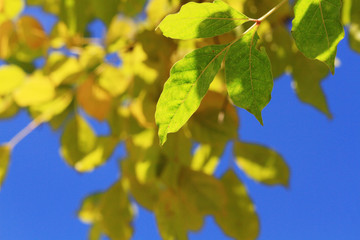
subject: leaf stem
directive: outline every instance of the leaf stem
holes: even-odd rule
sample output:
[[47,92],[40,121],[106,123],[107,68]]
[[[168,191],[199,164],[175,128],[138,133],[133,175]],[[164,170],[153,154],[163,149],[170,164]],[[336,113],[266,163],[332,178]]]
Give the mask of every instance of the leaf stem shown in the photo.
[[275,11],[281,7],[284,3],[288,1],[289,0],[284,0],[282,1],[273,8],[270,10],[264,15],[258,19],[257,20],[258,22],[262,22],[264,20],[269,16]]
[[34,130],[40,125],[43,123],[43,119],[42,116],[39,116],[32,121],[24,128],[18,133],[9,141],[7,145],[12,149],[22,140]]

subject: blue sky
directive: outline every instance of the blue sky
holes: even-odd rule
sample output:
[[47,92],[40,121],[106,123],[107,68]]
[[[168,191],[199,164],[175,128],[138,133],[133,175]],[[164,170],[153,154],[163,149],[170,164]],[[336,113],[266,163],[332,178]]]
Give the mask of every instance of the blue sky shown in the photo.
[[[313,108],[299,101],[290,85],[291,80],[288,76],[284,76],[275,82],[271,103],[263,111],[264,126],[260,125],[255,118],[245,111],[240,110],[241,125],[240,134],[242,140],[264,144],[275,149],[283,155],[291,169],[290,189],[279,187],[267,187],[252,181],[239,171],[239,175],[246,184],[249,192],[256,205],[261,221],[261,233],[259,240],[306,240],[318,239],[337,240],[341,239],[356,240],[360,237],[360,109],[359,91],[360,87],[360,55],[349,49],[348,43],[346,38],[339,43],[338,54],[341,64],[336,70],[335,76],[330,76],[322,83],[334,118],[330,120]],[[49,126],[43,125],[21,142],[14,151],[9,173],[0,194],[0,240],[86,239],[88,228],[77,219],[76,212],[83,198],[90,193],[108,188],[118,177],[118,159],[124,156],[124,147],[120,145],[108,163],[91,174],[80,174],[69,168],[59,156],[59,145],[60,133],[51,131]],[[153,214],[140,208],[134,224],[136,230],[133,239],[160,239]],[[24,111],[11,120],[0,120],[0,142],[6,142],[31,121]],[[227,239],[209,216],[202,232],[189,234],[190,239]],[[222,174],[230,164],[232,157],[229,147],[216,174]],[[97,131],[106,131],[106,126],[97,124]],[[34,13],[33,9],[25,13]]]

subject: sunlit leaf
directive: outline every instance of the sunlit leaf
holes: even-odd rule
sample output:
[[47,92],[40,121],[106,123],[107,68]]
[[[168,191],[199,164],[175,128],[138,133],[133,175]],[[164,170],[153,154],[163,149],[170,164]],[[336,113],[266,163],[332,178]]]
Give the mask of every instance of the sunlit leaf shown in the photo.
[[188,54],[181,60],[176,63],[171,70],[170,77],[165,84],[163,91],[158,101],[155,117],[159,130],[160,143],[164,144],[168,135],[166,134],[178,131],[198,108],[202,99],[205,95],[208,89],[210,84],[219,70],[225,54],[224,50],[227,45],[215,45],[195,50]]
[[202,171],[207,174],[212,175],[215,171],[220,161],[220,158],[223,152],[224,148],[224,146],[217,145],[203,144],[202,143],[195,151],[191,164],[191,168],[197,171]]
[[260,51],[256,49],[256,43],[259,38],[256,32],[256,28],[254,28],[234,43],[232,44],[227,53],[225,61],[226,68],[225,69],[227,89],[230,97],[234,103],[236,105],[247,110],[255,116],[262,125],[263,123],[261,113],[262,109],[268,104],[271,98],[271,93],[273,85],[273,81],[270,62],[264,48]]
[[10,147],[6,145],[2,145],[1,147],[0,145],[0,190],[6,176],[10,162],[10,155],[11,151]]
[[292,23],[292,34],[299,50],[306,56],[313,59],[317,59],[326,63],[334,75],[335,68],[334,64],[335,60],[337,45],[344,36],[344,31],[340,19],[341,0],[320,0],[316,1],[298,0],[294,8],[295,17]]
[[11,93],[24,82],[26,77],[26,73],[20,68],[14,65],[4,65],[0,67],[0,96],[2,95],[6,95]]
[[242,184],[233,171],[230,170],[221,177],[221,181],[225,189],[225,194],[228,200],[223,206],[223,209],[215,214],[215,219],[224,232],[226,234],[231,237],[235,239],[248,240],[255,240],[259,233],[259,220],[257,215],[253,204],[247,193],[245,186]]
[[271,149],[260,145],[248,143],[237,142],[234,146],[234,153],[236,158],[236,162],[243,171],[251,178],[262,183],[268,184],[270,185],[281,184],[287,187],[289,183],[290,170],[283,158],[278,153]]
[[81,206],[77,213],[80,220],[84,222],[85,223],[90,223],[88,224],[94,223],[99,220],[100,215],[99,212],[99,204],[101,200],[102,194],[103,193],[96,193],[88,196],[82,201]]
[[40,115],[42,116],[42,120],[46,120],[47,121],[51,119],[55,116],[60,114],[64,112],[67,107],[69,106],[73,99],[73,93],[71,90],[67,89],[58,89],[56,92],[56,96],[50,101],[43,104],[38,105],[30,107],[30,111],[34,116],[38,116]]
[[25,6],[25,1],[23,0],[2,0],[0,1],[1,9],[0,14],[4,14],[6,18],[12,18],[10,19],[17,17],[23,10]]
[[77,90],[77,99],[80,105],[86,113],[100,121],[104,120],[108,116],[111,106],[111,95],[107,92],[97,84],[95,82],[92,78],[88,78]]
[[163,31],[164,36],[176,39],[187,39],[211,37],[223,34],[250,20],[248,17],[232,8],[221,0],[216,0],[212,3],[197,3],[191,2],[183,6],[182,7],[179,13],[169,15],[160,23],[159,28]]
[[17,104],[22,107],[41,104],[51,100],[55,97],[55,87],[48,77],[44,77],[41,73],[37,73],[33,75],[18,88],[14,93],[14,99]]
[[9,96],[0,96],[0,118],[9,118],[13,116],[18,112],[19,108],[15,103],[11,95],[7,95]]
[[127,89],[130,83],[129,78],[127,78],[121,68],[114,67],[110,65],[106,64],[105,64],[101,73],[98,78],[98,85],[107,91],[114,97],[118,96],[124,93]]
[[137,26],[131,19],[115,17],[110,24],[109,28],[105,37],[105,45],[106,45],[109,52],[113,52],[121,50],[123,50],[134,36],[137,28]]

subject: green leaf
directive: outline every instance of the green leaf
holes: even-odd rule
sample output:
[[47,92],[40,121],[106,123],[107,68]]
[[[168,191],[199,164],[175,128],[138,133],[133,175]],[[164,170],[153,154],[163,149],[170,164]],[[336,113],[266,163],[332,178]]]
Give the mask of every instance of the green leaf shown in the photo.
[[11,149],[10,147],[6,145],[2,145],[1,147],[0,145],[0,190],[7,173],[7,172],[10,162],[10,157]]
[[221,211],[215,214],[215,219],[224,232],[226,234],[235,239],[248,240],[255,240],[259,233],[259,220],[257,215],[253,204],[247,193],[245,186],[240,182],[236,175],[233,171],[230,170],[221,177],[221,182],[222,182],[226,192],[225,194],[228,200]]
[[95,193],[88,196],[82,201],[81,206],[77,213],[77,214],[79,218],[82,222],[92,224],[99,220],[100,219],[99,210],[99,205],[103,193]]
[[17,88],[24,82],[26,77],[26,73],[19,67],[14,65],[4,65],[0,67],[0,96],[2,95],[6,95],[11,93]]
[[220,0],[216,0],[212,3],[197,3],[191,2],[186,4],[180,9],[179,13],[169,15],[160,23],[159,28],[163,31],[164,36],[176,39],[185,39],[204,38],[217,36],[223,34],[250,20],[248,17],[232,8],[227,4]]
[[166,83],[165,83],[163,91],[158,101],[155,116],[156,122],[159,127],[160,144],[164,144],[167,138],[167,134],[178,131],[186,122],[196,110],[199,106],[202,99],[205,95],[208,89],[210,84],[219,70],[225,54],[226,45],[214,45],[198,49],[188,54],[181,60],[176,63],[171,70],[170,77]]
[[202,172],[196,171],[189,169],[183,169],[180,175],[179,186],[181,190],[180,193],[183,198],[188,202],[192,203],[201,214],[213,214],[219,211],[227,201],[224,188],[220,181],[213,176],[212,175],[208,175]]
[[326,114],[328,118],[331,118],[332,116],[329,109],[325,95],[321,87],[321,81],[329,74],[329,70],[325,65],[320,62],[316,60],[312,60],[305,57],[298,51],[294,56],[292,74],[293,77],[295,90],[300,100],[313,106],[317,109]]
[[254,28],[230,46],[225,59],[225,65],[226,83],[229,95],[235,105],[245,109],[254,115],[262,125],[263,123],[261,113],[262,109],[268,104],[271,98],[271,93],[273,85],[273,81],[270,62],[265,50],[263,49],[260,51],[256,49],[256,43],[259,38],[256,32],[256,28]]
[[317,59],[326,63],[334,75],[335,67],[334,67],[337,45],[344,36],[344,32],[340,16],[341,0],[318,0],[314,1],[304,0],[298,0],[294,8],[295,17],[292,23],[292,34],[299,50],[308,58]]
[[105,192],[102,197],[101,202],[99,206],[100,210],[101,218],[100,224],[101,224],[103,231],[110,239],[114,240],[118,240],[131,239],[133,231],[131,223],[133,216],[133,210],[127,195],[122,185],[122,182],[118,181]]
[[65,128],[65,129],[61,138],[61,153],[64,158],[69,165],[73,166],[85,156],[89,153],[95,148],[97,139],[95,134],[93,130],[90,125],[86,121],[86,120],[79,115],[76,115],[73,119],[69,121]]
[[273,150],[263,146],[255,144],[238,142],[234,146],[234,150],[237,164],[249,177],[259,182],[271,185],[281,184],[287,187],[289,183],[290,170],[282,157],[278,153]]
[[203,224],[203,215],[201,215],[193,205],[192,202],[189,202],[182,198],[175,192],[170,190],[166,190],[160,195],[159,200],[154,211],[156,218],[159,230],[162,238],[166,240],[188,240],[187,233],[188,230],[199,230]]

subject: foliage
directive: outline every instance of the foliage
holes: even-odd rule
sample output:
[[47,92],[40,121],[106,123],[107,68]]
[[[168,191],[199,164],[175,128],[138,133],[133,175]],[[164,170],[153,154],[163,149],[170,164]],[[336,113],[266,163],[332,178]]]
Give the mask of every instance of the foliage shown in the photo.
[[[286,1],[256,0],[217,0],[213,2],[177,0],[134,0],[87,1],[83,0],[27,0],[27,6],[39,6],[45,11],[59,17],[49,33],[38,19],[21,13],[25,6],[22,0],[0,0],[0,56],[6,63],[0,67],[0,118],[11,118],[21,109],[26,109],[34,120],[6,144],[0,147],[0,186],[9,167],[11,151],[25,136],[41,124],[50,124],[54,130],[62,132],[60,152],[67,164],[79,172],[89,172],[106,163],[116,146],[123,142],[128,156],[120,161],[121,177],[106,191],[89,195],[82,203],[77,216],[84,222],[92,225],[88,239],[99,239],[103,233],[113,239],[130,239],[134,230],[131,224],[134,214],[133,203],[138,204],[154,212],[161,236],[165,239],[187,239],[187,232],[201,229],[205,215],[212,215],[225,234],[237,239],[255,239],[259,233],[259,219],[245,187],[231,168],[220,178],[215,178],[214,173],[227,143],[233,141],[234,163],[251,178],[267,185],[289,185],[290,171],[280,154],[264,146],[242,142],[238,136],[239,120],[236,106],[246,109],[263,125],[261,112],[270,100],[274,79],[285,73],[291,74],[299,99],[332,117],[319,83],[329,74],[329,68],[334,75],[337,43],[344,37],[343,25],[349,25],[349,42],[354,50],[360,52],[360,4],[358,0],[345,0],[342,9],[340,0],[297,1],[294,7]],[[88,31],[88,25],[95,19],[101,20],[107,29],[102,38],[94,38]],[[88,117],[107,122],[110,128],[109,134],[99,136],[88,121]],[[109,55],[122,60],[120,66],[106,60]],[[44,64],[39,67],[34,63],[43,58]],[[288,31],[288,23],[293,17],[292,30]],[[143,9],[148,17],[140,17]]]

